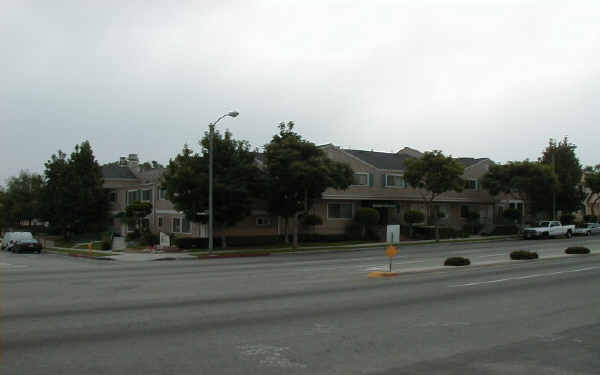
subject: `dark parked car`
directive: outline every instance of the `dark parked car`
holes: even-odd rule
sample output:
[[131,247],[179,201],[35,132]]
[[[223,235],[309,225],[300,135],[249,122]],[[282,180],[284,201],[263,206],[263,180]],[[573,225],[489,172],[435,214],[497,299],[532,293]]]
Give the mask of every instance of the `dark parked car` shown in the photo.
[[42,249],[42,245],[40,241],[36,239],[25,239],[16,242],[10,250],[17,253],[26,252],[34,252],[41,253]]

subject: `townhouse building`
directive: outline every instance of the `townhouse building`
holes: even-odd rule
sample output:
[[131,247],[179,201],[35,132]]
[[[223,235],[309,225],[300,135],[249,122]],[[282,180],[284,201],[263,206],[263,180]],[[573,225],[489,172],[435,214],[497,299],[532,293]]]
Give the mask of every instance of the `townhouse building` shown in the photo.
[[[345,149],[329,144],[320,147],[331,159],[349,164],[354,171],[354,183],[346,190],[327,189],[311,209],[311,213],[321,217],[323,224],[311,229],[315,234],[343,234],[359,207],[372,207],[379,211],[382,225],[391,224],[404,224],[403,215],[408,210],[426,211],[420,192],[408,186],[403,177],[406,159],[417,158],[423,155],[419,151],[406,147],[395,153],[389,153],[361,150]],[[145,224],[152,232],[163,232],[182,236],[207,237],[207,228],[205,224],[190,222],[165,198],[165,190],[161,188],[160,182],[164,167],[141,171],[137,155],[131,154],[116,163],[102,166],[105,187],[111,190],[111,213],[116,216],[125,210],[126,206],[133,201],[149,201],[152,205],[152,212],[145,220]],[[464,157],[455,159],[465,167],[463,178],[468,182],[463,192],[446,192],[435,200],[435,210],[444,214],[438,224],[459,229],[466,223],[467,211],[478,211],[481,225],[495,223],[505,207],[523,208],[522,201],[494,198],[481,187],[480,180],[493,163],[490,159]],[[257,203],[249,216],[235,226],[226,230],[227,236],[271,236],[285,233],[284,221],[280,218],[269,215],[262,201]],[[124,236],[133,229],[122,219],[115,217],[112,230]]]

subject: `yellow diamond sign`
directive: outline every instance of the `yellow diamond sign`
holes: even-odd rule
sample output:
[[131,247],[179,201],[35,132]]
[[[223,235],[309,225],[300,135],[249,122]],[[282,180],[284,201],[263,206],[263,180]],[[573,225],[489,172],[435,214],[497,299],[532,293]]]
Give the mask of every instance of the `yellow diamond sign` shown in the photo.
[[392,245],[389,245],[386,249],[386,253],[387,255],[390,259],[395,257],[398,253],[398,251],[396,247]]

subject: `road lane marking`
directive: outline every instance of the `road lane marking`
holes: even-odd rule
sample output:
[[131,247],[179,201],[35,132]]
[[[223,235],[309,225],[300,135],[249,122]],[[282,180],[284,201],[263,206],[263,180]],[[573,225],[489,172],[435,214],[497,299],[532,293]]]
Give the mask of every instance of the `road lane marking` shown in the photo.
[[571,270],[564,271],[560,271],[548,273],[534,274],[516,277],[484,281],[466,283],[462,284],[450,285],[447,287],[460,287],[481,285],[488,284],[497,283],[516,280],[520,280],[534,278],[570,273],[586,271],[599,268],[600,267],[592,266],[594,267],[589,267]]
[[1,262],[0,263],[0,267],[7,268],[21,268],[30,267],[26,265],[18,265],[12,264]]

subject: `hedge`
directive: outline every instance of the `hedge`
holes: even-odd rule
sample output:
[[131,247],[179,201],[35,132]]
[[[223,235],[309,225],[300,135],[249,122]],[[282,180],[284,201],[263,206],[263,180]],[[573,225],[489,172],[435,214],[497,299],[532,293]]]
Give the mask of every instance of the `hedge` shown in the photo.
[[566,249],[565,248],[565,253],[568,254],[588,254],[590,253],[590,249],[585,247],[580,246],[576,246],[574,247],[570,247]]
[[470,261],[468,258],[462,257],[450,257],[445,260],[444,265],[447,266],[465,266],[470,265]]
[[524,250],[517,250],[510,253],[510,258],[514,260],[520,260],[535,259],[539,258],[537,252],[533,252]]

